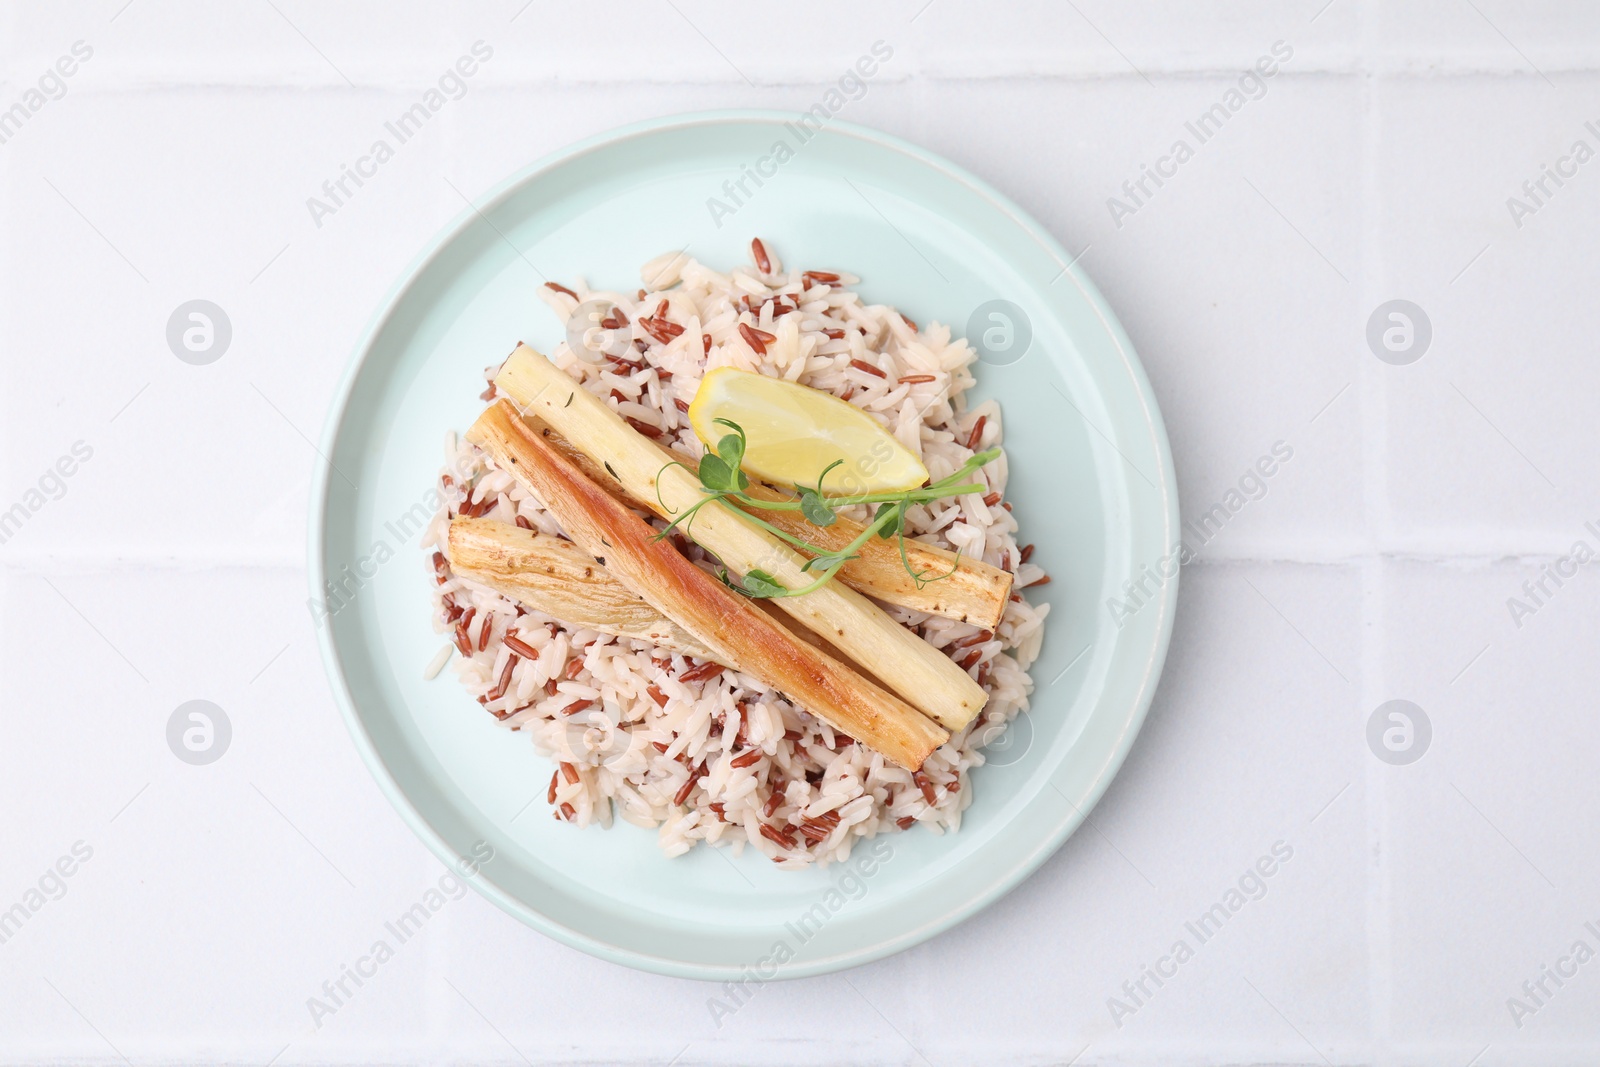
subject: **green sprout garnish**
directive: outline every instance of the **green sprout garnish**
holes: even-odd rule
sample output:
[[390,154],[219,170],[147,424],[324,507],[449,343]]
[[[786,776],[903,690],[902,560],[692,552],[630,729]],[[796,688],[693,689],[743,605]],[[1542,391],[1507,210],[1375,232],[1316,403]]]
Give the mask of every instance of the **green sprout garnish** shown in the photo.
[[[791,590],[767,572],[755,568],[739,579],[720,568],[717,576],[733,590],[757,600],[805,595],[825,585],[871,538],[897,539],[902,564],[918,588],[952,575],[960,564],[960,552],[949,569],[940,575],[916,570],[907,553],[905,529],[909,506],[987,490],[986,484],[965,481],[1002,452],[997,447],[973,455],[958,471],[939,481],[920,488],[900,492],[826,496],[823,487],[827,475],[844,461],[838,459],[819,474],[815,487],[799,486],[797,497],[776,501],[758,499],[748,494],[749,480],[741,468],[747,445],[746,433],[737,423],[721,418],[714,420],[730,430],[700,462],[698,475],[703,497],[677,515],[654,538],[660,541],[681,525],[688,531],[698,510],[713,501],[729,501],[742,509],[745,517],[774,536],[811,556],[800,569],[815,579],[805,585]],[[753,510],[798,511],[810,525],[829,527],[837,521],[837,509],[864,504],[878,504],[872,519],[857,537],[838,550],[807,542],[749,512]],[[683,463],[668,463],[657,473],[657,497],[660,502],[660,477],[669,467]]]

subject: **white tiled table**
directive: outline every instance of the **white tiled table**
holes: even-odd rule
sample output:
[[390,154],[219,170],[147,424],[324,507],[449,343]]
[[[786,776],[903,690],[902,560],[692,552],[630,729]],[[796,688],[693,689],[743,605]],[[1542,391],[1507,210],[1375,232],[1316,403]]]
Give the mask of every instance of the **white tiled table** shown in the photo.
[[[0,109],[12,105],[81,40],[93,54],[0,145],[0,510],[20,501],[77,441],[93,453],[0,546],[5,638],[0,644],[0,909],[10,907],[76,844],[91,855],[0,949],[0,1061],[15,1062],[763,1062],[1192,1064],[1576,1064],[1600,1059],[1600,961],[1525,994],[1580,939],[1600,951],[1600,860],[1595,859],[1599,578],[1586,566],[1516,626],[1506,602],[1598,521],[1600,160],[1586,163],[1517,227],[1505,202],[1600,120],[1600,8],[1471,0],[1249,3],[963,2],[738,6],[691,1],[312,4],[303,0],[0,5]],[[713,987],[622,970],[547,941],[471,894],[448,908],[339,1014],[314,1029],[305,1001],[441,871],[373,786],[334,711],[306,618],[302,554],[312,446],[344,358],[394,275],[463,202],[548,150],[630,120],[707,107],[803,108],[877,39],[895,55],[843,117],[914,139],[989,178],[1083,256],[1133,337],[1164,407],[1187,516],[1207,511],[1280,440],[1294,455],[1187,567],[1167,672],[1140,742],[1092,820],[1031,881],[981,916],[918,949],[848,974],[772,985],[719,1031],[705,1009]],[[306,201],[477,39],[495,50],[466,91],[319,228]],[[1281,71],[1119,228],[1106,205],[1279,40],[1293,48]],[[225,707],[236,733],[224,761],[200,771],[173,759],[163,733],[173,708],[198,697]],[[225,358],[201,368],[175,360],[163,336],[172,309],[198,296],[223,306],[235,332]],[[1364,341],[1368,314],[1394,297],[1420,304],[1433,325],[1431,349],[1411,366],[1381,363]],[[1392,767],[1368,750],[1367,716],[1396,697],[1425,708],[1434,738],[1421,762]],[[1186,929],[1280,840],[1293,857],[1204,945]],[[1149,998],[1123,992],[1182,938],[1198,948]]]

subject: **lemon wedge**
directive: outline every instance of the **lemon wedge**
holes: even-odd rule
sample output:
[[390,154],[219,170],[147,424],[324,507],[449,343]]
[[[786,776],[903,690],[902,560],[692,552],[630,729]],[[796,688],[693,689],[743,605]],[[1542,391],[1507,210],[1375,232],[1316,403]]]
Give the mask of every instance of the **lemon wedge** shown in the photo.
[[759,480],[787,486],[814,486],[829,464],[842,463],[829,472],[822,488],[827,496],[905,491],[922,486],[930,475],[919,459],[871,417],[852,405],[813,388],[725,366],[704,375],[687,415],[698,437],[712,449],[731,430],[715,420],[724,419],[739,425],[747,437],[742,469]]

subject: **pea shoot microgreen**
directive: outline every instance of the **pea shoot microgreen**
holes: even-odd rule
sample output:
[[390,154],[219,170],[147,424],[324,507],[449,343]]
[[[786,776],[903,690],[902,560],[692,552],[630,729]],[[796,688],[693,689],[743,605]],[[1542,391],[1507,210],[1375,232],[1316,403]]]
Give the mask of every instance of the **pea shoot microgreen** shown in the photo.
[[[714,501],[726,501],[739,507],[748,520],[810,556],[800,569],[815,579],[797,588],[786,587],[768,572],[756,568],[737,578],[722,568],[718,578],[735,590],[751,598],[766,599],[804,595],[824,586],[870,539],[897,540],[903,566],[918,587],[949,577],[960,564],[959,552],[950,568],[941,575],[915,569],[906,549],[906,515],[911,506],[949,497],[988,491],[987,484],[965,481],[1001,454],[998,447],[975,454],[954,474],[924,487],[898,492],[828,496],[823,490],[828,474],[844,462],[838,459],[820,472],[815,486],[799,486],[795,497],[769,501],[749,495],[749,478],[741,468],[747,445],[744,429],[731,420],[719,418],[714,421],[730,430],[699,462],[698,478],[703,497],[675,516],[655,537],[660,541],[681,525],[688,532],[699,509]],[[812,526],[829,527],[838,521],[837,509],[866,504],[878,505],[869,523],[850,543],[836,549],[806,541],[770,523],[753,512],[764,511],[798,511]],[[657,497],[660,502],[660,474],[672,466],[690,467],[676,462],[665,465],[657,475]]]

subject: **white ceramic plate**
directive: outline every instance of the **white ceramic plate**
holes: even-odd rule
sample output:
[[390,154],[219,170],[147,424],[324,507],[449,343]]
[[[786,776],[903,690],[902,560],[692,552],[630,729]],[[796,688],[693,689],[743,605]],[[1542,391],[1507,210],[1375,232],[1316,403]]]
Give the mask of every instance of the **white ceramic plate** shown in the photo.
[[[513,915],[556,938],[610,960],[674,975],[722,979],[750,970],[782,978],[817,974],[884,956],[928,938],[996,900],[1045,860],[1083,820],[1129,751],[1155,688],[1170,633],[1176,577],[1130,618],[1114,621],[1105,604],[1129,577],[1166,556],[1178,539],[1177,500],[1167,439],[1145,376],[1117,320],[1057,242],[1004,196],[951,164],[890,136],[836,122],[801,142],[790,114],[714,113],[649,122],[581,143],[507,180],[449,226],[400,279],[356,351],[326,426],[310,531],[313,597],[335,577],[358,589],[319,629],[324,659],[351,730],[374,775],[423,840],[446,862],[494,851],[472,884]],[[1011,301],[1030,337],[979,368],[977,393],[1002,403],[1016,517],[1053,583],[1029,596],[1053,604],[1032,705],[972,777],[975,799],[958,834],[939,836],[920,828],[861,845],[847,866],[784,872],[750,851],[740,860],[710,847],[667,861],[649,832],[629,826],[581,831],[550,819],[542,800],[551,769],[524,737],[499,729],[446,673],[431,683],[420,675],[443,640],[431,630],[426,558],[404,521],[434,483],[446,429],[465,429],[480,410],[481,371],[523,340],[548,351],[562,330],[533,291],[544,280],[584,276],[596,287],[634,289],[640,263],[674,248],[716,265],[745,262],[751,236],[762,236],[788,263],[849,268],[868,299],[896,305],[918,322],[947,321],[960,333],[986,301]],[[734,205],[722,186],[749,166],[771,174]],[[778,164],[777,141],[793,154]]]

